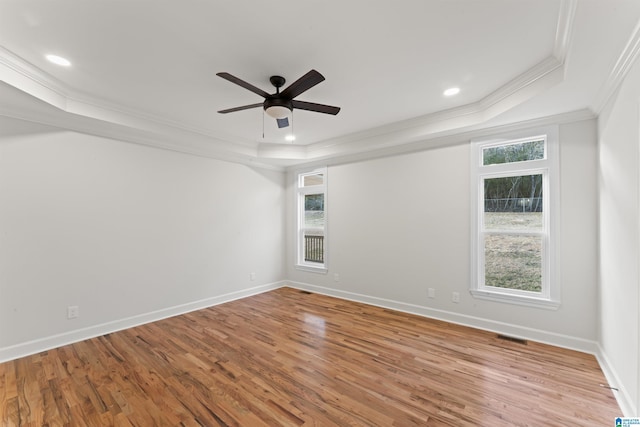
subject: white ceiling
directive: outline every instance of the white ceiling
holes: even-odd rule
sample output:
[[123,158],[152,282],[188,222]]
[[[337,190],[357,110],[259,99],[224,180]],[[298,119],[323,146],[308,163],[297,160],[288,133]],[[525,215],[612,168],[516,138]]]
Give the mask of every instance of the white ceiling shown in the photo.
[[[638,52],[640,4],[638,0],[408,0],[400,1],[277,0],[271,1],[227,0],[0,0],[0,114],[194,153],[263,164],[288,165],[412,142],[451,132],[587,109],[597,115]],[[268,76],[283,75],[289,84],[313,68],[327,79],[296,99],[342,107],[337,116],[294,110],[293,126],[282,130],[260,108],[222,115],[217,110],[263,101],[261,97],[214,75],[223,70],[273,93]],[[44,56],[51,53],[67,57],[73,64],[66,69],[49,63]],[[462,89],[459,95],[447,99],[441,92],[454,85]],[[297,136],[293,145],[283,138],[292,132]]]

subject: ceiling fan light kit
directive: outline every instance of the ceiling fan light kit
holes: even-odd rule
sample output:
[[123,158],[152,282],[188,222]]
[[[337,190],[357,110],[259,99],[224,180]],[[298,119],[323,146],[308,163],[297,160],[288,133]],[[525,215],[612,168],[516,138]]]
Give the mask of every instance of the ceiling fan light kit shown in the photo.
[[317,70],[311,70],[299,79],[286,88],[281,93],[280,88],[285,85],[286,80],[280,76],[270,76],[270,83],[276,88],[276,93],[270,94],[257,87],[226,72],[217,73],[217,75],[254,93],[264,98],[263,102],[218,111],[219,113],[224,114],[262,106],[267,115],[277,120],[278,127],[280,128],[289,126],[288,117],[294,109],[299,109],[327,114],[336,115],[340,111],[339,107],[294,100],[294,98],[326,79]]
[[278,119],[283,119],[287,117],[291,110],[289,108],[281,106],[272,106],[270,107],[269,107],[265,110],[268,115],[273,118]]
[[[280,105],[269,103],[271,105],[265,105],[264,108],[265,112],[271,117],[277,119],[282,119],[288,116],[292,110],[292,107],[285,105]],[[267,104],[266,100],[264,104]]]

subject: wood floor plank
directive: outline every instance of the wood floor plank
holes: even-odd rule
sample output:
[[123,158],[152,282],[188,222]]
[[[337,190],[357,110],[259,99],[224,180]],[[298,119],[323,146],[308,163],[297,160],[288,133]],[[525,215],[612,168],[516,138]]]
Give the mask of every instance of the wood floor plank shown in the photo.
[[532,342],[524,344],[500,339],[494,334],[385,309],[286,288],[281,289],[96,338],[0,364],[0,422],[2,426],[332,426],[565,426],[609,425],[621,413],[614,399],[594,356]]

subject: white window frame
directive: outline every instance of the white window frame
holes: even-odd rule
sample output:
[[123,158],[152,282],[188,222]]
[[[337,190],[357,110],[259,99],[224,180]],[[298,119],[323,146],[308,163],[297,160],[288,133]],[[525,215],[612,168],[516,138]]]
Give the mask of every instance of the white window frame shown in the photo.
[[[560,304],[560,287],[558,265],[556,258],[558,252],[558,214],[560,207],[559,188],[559,146],[557,126],[471,141],[471,269],[470,292],[476,298],[551,309],[557,309]],[[489,234],[503,234],[499,231],[483,229],[484,219],[484,179],[533,174],[543,174],[543,228],[540,232],[536,231],[532,232],[517,231],[512,234],[519,235],[528,234],[542,236],[542,292],[534,292],[488,286],[484,285],[484,237]],[[545,155],[543,159],[483,166],[483,150],[487,148],[533,141],[545,138]]]
[[[302,270],[319,273],[326,273],[328,269],[328,176],[326,167],[311,170],[303,171],[296,173],[295,195],[296,199],[295,203],[296,209],[296,239],[295,268]],[[312,229],[304,227],[305,221],[305,196],[311,194],[324,194],[324,204],[323,257],[323,263],[305,261],[305,243],[304,236],[306,231]],[[303,182],[305,176],[317,175],[318,174],[323,174],[323,184],[304,187]]]

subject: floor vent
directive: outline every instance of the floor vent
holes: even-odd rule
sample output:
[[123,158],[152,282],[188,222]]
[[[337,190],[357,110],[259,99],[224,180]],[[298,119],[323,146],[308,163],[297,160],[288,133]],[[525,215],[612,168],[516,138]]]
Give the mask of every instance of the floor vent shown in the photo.
[[312,292],[304,290],[300,290],[300,293],[308,295],[312,294]]
[[519,338],[507,336],[505,335],[499,334],[498,333],[497,338],[508,341],[525,345],[527,345],[527,340]]

